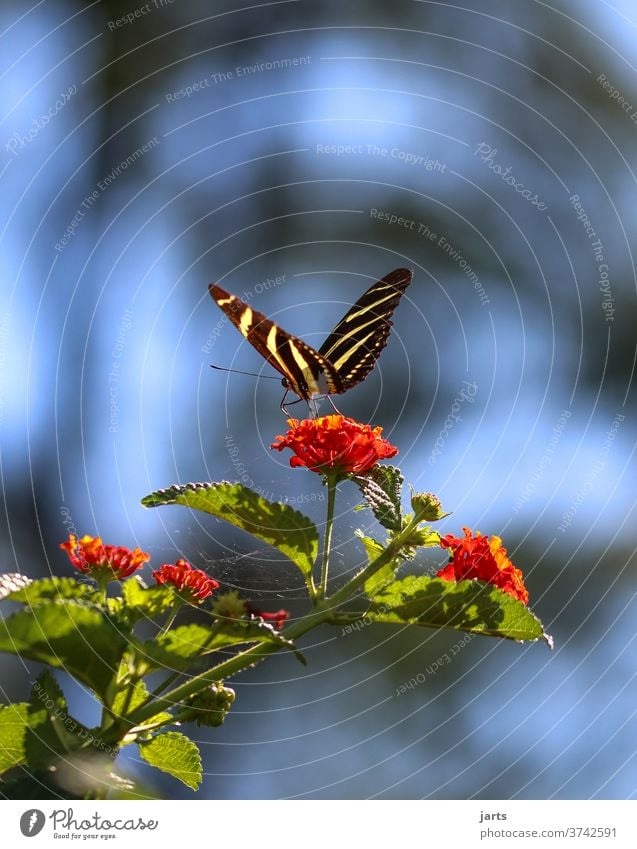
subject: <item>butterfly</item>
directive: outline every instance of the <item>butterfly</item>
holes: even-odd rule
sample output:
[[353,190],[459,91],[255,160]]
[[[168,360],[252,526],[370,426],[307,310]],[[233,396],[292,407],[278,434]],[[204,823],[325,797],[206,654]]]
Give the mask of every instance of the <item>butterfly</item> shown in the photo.
[[288,333],[275,323],[240,299],[214,283],[208,287],[211,297],[247,340],[283,376],[282,383],[287,392],[280,406],[286,413],[285,398],[290,389],[315,412],[315,398],[342,393],[362,382],[373,369],[382,350],[386,346],[392,325],[391,318],[403,294],[411,282],[413,273],[410,269],[398,268],[373,284],[358,300],[337,324],[318,351],[300,339]]

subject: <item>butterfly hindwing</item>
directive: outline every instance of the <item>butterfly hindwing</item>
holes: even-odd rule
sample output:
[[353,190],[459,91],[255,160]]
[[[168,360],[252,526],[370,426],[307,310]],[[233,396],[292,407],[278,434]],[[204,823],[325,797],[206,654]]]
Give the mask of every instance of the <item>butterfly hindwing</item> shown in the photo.
[[413,273],[410,269],[400,268],[393,271],[372,285],[359,299],[335,327],[330,335],[319,349],[319,353],[329,361],[339,376],[344,391],[356,385],[364,379],[374,367],[382,349],[386,346],[392,325],[391,318],[402,296],[412,279]]

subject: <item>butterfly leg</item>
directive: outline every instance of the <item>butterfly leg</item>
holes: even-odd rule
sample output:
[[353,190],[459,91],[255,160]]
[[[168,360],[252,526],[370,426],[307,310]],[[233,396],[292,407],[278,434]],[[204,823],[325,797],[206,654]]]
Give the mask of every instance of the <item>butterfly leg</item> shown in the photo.
[[288,410],[285,401],[289,392],[290,391],[286,389],[286,390],[282,399],[280,403],[280,408],[284,415],[287,417],[289,416]]
[[[307,400],[311,418],[318,418],[320,414],[317,400],[314,397]],[[289,390],[286,391],[280,405],[282,412],[287,416],[289,416],[288,407],[303,401],[305,399],[299,398],[286,405],[285,400]],[[337,413],[339,412],[331,400],[330,396],[321,396],[329,399],[332,406]]]
[[299,398],[293,401],[288,404],[285,403],[285,400],[288,394],[289,390],[286,391],[280,404],[280,408],[284,414],[284,415],[289,416],[288,407],[303,401],[303,399]]

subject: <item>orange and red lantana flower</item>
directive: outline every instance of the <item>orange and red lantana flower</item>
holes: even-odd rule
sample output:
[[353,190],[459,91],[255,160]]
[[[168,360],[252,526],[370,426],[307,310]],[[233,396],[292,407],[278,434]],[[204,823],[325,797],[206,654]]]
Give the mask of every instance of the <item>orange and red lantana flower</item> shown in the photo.
[[451,558],[449,564],[437,573],[437,577],[452,581],[477,579],[494,585],[526,604],[529,600],[529,595],[524,583],[522,572],[513,565],[509,558],[500,538],[496,536],[482,536],[478,531],[473,538],[471,529],[463,528],[465,536],[460,538],[449,535],[441,538],[440,546],[450,550]]
[[165,564],[152,573],[155,580],[159,585],[172,585],[185,600],[199,603],[212,594],[220,585],[217,581],[207,576],[204,571],[193,568],[185,559],[178,559],[175,564]]
[[289,431],[283,436],[277,436],[271,447],[280,451],[288,447],[295,453],[290,459],[291,467],[304,467],[320,474],[336,473],[341,474],[367,472],[381,460],[393,457],[398,453],[398,449],[381,436],[382,428],[370,426],[336,414],[313,419],[302,420],[288,419]]
[[94,538],[87,535],[78,540],[77,535],[71,534],[68,541],[60,544],[60,548],[66,551],[73,566],[82,572],[90,574],[94,577],[107,577],[111,580],[122,580],[128,577],[150,559],[150,555],[136,548],[132,551],[123,547],[108,545],[103,545],[101,537]]

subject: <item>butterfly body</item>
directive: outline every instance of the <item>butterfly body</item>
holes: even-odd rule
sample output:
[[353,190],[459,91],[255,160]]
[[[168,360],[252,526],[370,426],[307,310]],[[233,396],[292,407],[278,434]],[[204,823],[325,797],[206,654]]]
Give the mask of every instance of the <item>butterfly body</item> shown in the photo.
[[380,353],[385,346],[392,326],[391,317],[412,278],[412,270],[401,268],[392,272],[371,286],[341,319],[318,351],[284,330],[266,316],[214,283],[209,288],[212,298],[242,334],[271,365],[283,376],[282,385],[309,403],[320,397],[343,393],[361,382],[374,367]]

